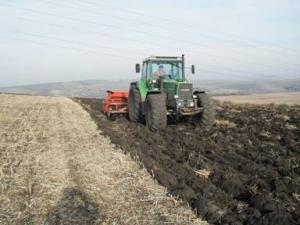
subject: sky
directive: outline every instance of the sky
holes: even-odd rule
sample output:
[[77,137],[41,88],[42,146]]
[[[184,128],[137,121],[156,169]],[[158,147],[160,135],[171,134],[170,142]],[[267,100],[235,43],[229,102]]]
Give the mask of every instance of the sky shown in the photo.
[[98,79],[139,79],[140,75],[135,73],[134,65],[150,55],[178,55],[185,54],[187,68],[193,63],[196,67],[196,74],[190,74],[190,69],[186,71],[189,79],[210,80],[242,80],[246,82],[255,79],[291,79],[300,78],[300,1],[296,0],[156,0],[149,1],[137,0],[105,0],[101,1],[93,0],[0,0],[0,87],[51,82]]

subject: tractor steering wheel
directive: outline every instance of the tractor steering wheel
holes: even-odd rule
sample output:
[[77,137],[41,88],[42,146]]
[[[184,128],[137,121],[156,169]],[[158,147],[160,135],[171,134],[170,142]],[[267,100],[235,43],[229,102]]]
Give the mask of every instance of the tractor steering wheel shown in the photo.
[[171,74],[166,74],[162,76],[164,77],[162,78],[167,79],[172,79],[172,78]]

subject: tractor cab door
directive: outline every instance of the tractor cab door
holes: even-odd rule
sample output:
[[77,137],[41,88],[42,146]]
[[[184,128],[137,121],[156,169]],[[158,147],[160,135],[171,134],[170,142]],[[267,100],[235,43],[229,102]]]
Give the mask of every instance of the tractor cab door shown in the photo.
[[148,81],[147,80],[151,79],[151,63],[149,62],[144,62],[143,65],[142,74],[142,78],[140,78],[144,81]]

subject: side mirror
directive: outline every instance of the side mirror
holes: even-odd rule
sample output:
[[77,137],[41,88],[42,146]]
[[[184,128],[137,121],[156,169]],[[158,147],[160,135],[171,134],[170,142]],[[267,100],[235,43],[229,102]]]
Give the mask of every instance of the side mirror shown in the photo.
[[192,64],[191,69],[192,74],[195,74],[195,66],[193,65]]
[[140,64],[137,63],[135,66],[136,73],[140,73]]

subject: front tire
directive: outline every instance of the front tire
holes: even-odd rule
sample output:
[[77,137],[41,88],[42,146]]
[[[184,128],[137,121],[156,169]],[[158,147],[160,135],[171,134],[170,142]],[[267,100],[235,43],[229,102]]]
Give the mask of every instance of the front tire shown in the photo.
[[141,98],[139,90],[137,89],[135,85],[131,85],[129,92],[128,103],[129,113],[129,117],[130,121],[137,123],[141,121]]
[[214,125],[215,121],[216,109],[214,100],[209,96],[205,93],[200,93],[198,94],[197,95],[197,101],[198,107],[202,107],[203,109],[203,111],[198,115],[194,116],[193,121],[195,125],[199,125],[208,130]]
[[152,131],[165,129],[167,125],[167,115],[166,102],[165,95],[159,94],[151,94],[147,96],[145,103],[145,118],[147,127]]

